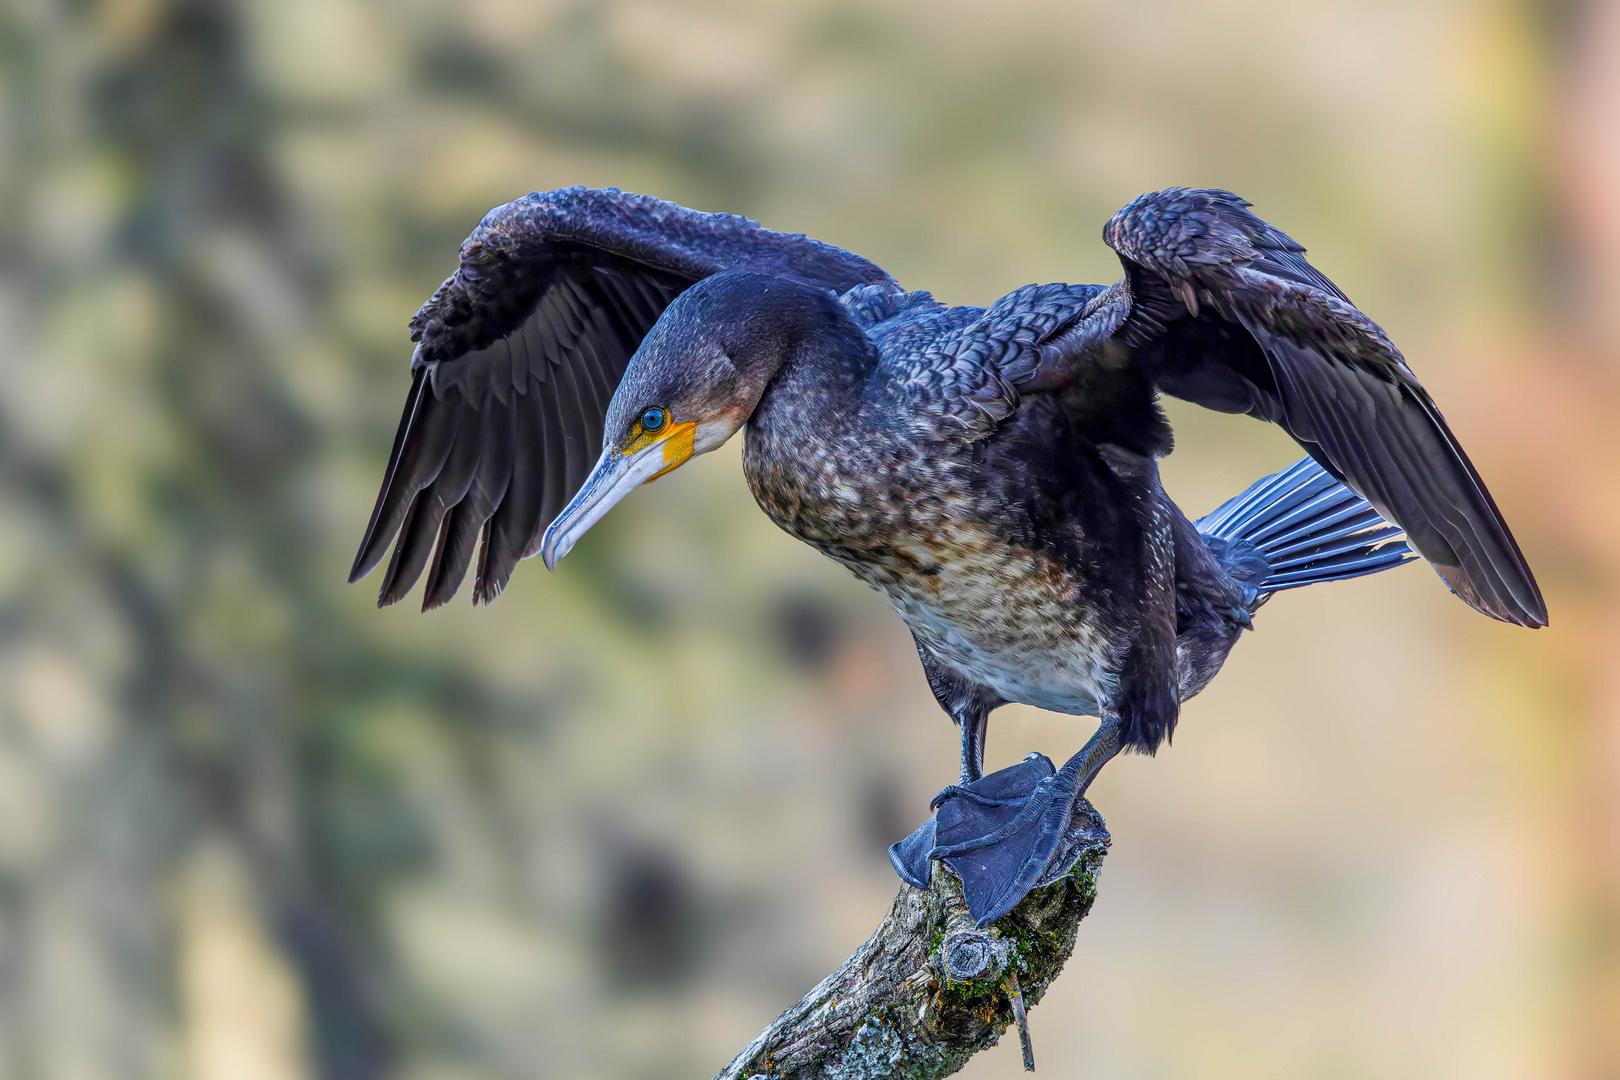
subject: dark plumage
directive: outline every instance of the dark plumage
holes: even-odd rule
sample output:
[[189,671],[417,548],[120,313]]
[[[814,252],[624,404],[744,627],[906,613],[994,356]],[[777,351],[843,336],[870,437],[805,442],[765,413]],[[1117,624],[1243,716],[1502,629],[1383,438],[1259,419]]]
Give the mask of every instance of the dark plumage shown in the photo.
[[379,603],[396,603],[414,586],[438,540],[424,598],[425,611],[450,601],[465,575],[481,530],[484,542],[472,598],[488,603],[503,590],[517,561],[535,554],[541,532],[581,485],[600,451],[606,407],[643,337],[677,293],[724,268],[791,273],[800,281],[841,292],[864,282],[889,281],[888,275],[863,259],[814,240],[771,232],[740,216],[699,213],[658,200],[619,192],[573,188],[525,197],[491,212],[462,245],[460,266],[411,321],[413,384],[379,498],[350,580],[371,572],[396,534],[403,536],[383,580]]
[[[939,814],[893,853],[903,877],[925,880],[929,858],[945,858],[962,875],[974,915],[993,920],[1061,866],[1071,807],[1099,768],[1122,747],[1151,752],[1174,730],[1180,703],[1208,683],[1260,604],[1281,588],[1374,572],[1409,558],[1400,530],[1462,599],[1492,617],[1535,627],[1547,621],[1539,590],[1492,500],[1430,399],[1383,333],[1303,258],[1303,250],[1227,192],[1174,189],[1140,198],[1110,220],[1104,237],[1120,254],[1127,276],[1113,286],[1029,285],[984,308],[948,307],[900,286],[871,263],[813,240],[616,191],[569,190],[529,196],[492,212],[463,246],[461,266],[411,322],[417,349],[404,419],[351,579],[369,572],[398,535],[379,601],[397,602],[427,568],[426,608],[454,594],[483,533],[474,601],[498,596],[518,560],[540,552],[550,566],[632,488],[746,429],[744,469],[755,499],[773,520],[879,589],[911,627],[931,688],[963,732],[962,785],[941,792]],[[1158,392],[1280,423],[1312,457],[1261,483],[1195,525],[1162,492],[1156,462],[1172,447]],[[981,779],[985,718],[1012,701],[1104,719],[1092,742],[1060,770],[1037,761]]]

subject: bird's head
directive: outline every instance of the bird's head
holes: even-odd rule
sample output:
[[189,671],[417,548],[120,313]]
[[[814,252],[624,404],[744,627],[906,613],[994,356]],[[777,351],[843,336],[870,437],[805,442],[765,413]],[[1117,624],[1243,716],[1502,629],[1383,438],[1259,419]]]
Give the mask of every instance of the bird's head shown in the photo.
[[760,274],[729,272],[707,277],[678,296],[655,323],[631,359],[607,409],[601,456],[577,494],[550,525],[542,538],[541,555],[548,568],[553,568],[589,529],[632,490],[725,443],[749,419],[772,377],[800,346],[818,313],[837,303],[829,295],[797,283]]

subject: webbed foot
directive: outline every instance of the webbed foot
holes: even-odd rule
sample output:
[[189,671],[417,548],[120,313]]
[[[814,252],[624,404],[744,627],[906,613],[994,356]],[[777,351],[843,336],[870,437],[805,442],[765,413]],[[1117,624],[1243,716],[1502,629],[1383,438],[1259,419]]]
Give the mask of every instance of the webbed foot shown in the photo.
[[935,798],[936,815],[910,836],[890,847],[890,861],[903,879],[918,887],[927,887],[931,859],[942,859],[958,875],[971,916],[981,927],[1004,916],[1031,891],[1067,874],[1081,841],[1069,835],[1074,803],[1073,781],[1068,769],[1059,774],[1046,756],[1032,753],[1022,762],[967,784],[947,788]]
[[[937,794],[930,803],[930,809],[937,811],[941,805],[954,800],[963,800],[988,809],[1013,808],[1001,816],[1009,817],[1025,804],[1041,779],[1054,773],[1050,760],[1039,754],[1030,754],[1023,762],[966,784],[948,786]],[[891,863],[902,879],[918,888],[928,888],[931,860],[943,857],[936,852],[938,813],[907,837],[890,846],[889,853]]]
[[1004,917],[1032,890],[1061,877],[1071,868],[1060,860],[1073,811],[1074,796],[1070,774],[1057,772],[1045,755],[1032,754],[1019,764],[945,796],[935,816],[936,845],[929,856],[945,861],[961,880],[968,910],[980,927]]
[[930,882],[931,863],[930,853],[936,845],[935,834],[935,818],[931,815],[926,822],[906,838],[891,845],[889,849],[889,857],[891,864],[903,881],[919,889],[928,889]]

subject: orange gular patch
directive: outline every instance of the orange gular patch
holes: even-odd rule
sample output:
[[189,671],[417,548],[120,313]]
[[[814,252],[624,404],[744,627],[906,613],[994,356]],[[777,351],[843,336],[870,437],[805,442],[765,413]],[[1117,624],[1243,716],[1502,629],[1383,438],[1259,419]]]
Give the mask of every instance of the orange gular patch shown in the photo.
[[675,424],[662,441],[665,467],[647,479],[649,483],[665,475],[685,462],[694,454],[695,433],[698,425],[695,421]]

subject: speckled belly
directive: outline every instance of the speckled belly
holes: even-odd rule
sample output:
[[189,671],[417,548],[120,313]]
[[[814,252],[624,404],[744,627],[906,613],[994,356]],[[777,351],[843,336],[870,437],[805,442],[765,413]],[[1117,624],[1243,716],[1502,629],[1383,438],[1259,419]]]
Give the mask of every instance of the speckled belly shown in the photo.
[[896,545],[898,559],[849,565],[856,574],[883,592],[920,640],[938,659],[1006,700],[1071,714],[1098,715],[1117,687],[1118,650],[1081,599],[1078,579],[1047,555],[1007,544],[982,526],[951,523],[916,543]]
[[1111,638],[1082,594],[1079,574],[1049,553],[1011,542],[990,523],[1005,510],[974,496],[974,467],[963,445],[918,446],[897,438],[885,440],[853,425],[819,429],[817,438],[806,438],[802,428],[782,436],[770,427],[752,424],[744,455],[745,474],[758,503],[782,529],[827,554],[884,594],[936,659],[1006,700],[1071,714],[1094,715],[1114,697],[1123,645]]

